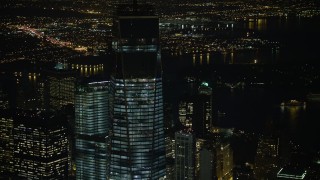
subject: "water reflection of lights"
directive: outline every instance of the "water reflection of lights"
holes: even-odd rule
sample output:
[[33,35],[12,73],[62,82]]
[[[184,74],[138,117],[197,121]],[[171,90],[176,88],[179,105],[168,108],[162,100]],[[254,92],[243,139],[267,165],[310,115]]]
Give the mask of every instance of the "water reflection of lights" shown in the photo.
[[78,69],[76,70],[80,69],[81,76],[82,75],[87,76],[91,75],[95,75],[98,74],[103,73],[104,69],[103,64],[90,65],[86,65],[72,64],[72,69]]
[[296,106],[292,106],[294,107],[289,107],[288,109],[290,117],[290,119],[296,119],[298,114],[298,111],[302,109],[302,107]]
[[291,114],[297,113],[299,110],[304,110],[306,109],[306,105],[302,105],[304,106],[280,106],[281,111],[283,114],[286,110],[287,111]]
[[300,113],[306,110],[306,106],[301,105],[303,106],[280,106],[281,112],[284,117],[288,116],[288,124],[290,128],[290,129],[294,130],[298,127],[298,123],[300,120]]

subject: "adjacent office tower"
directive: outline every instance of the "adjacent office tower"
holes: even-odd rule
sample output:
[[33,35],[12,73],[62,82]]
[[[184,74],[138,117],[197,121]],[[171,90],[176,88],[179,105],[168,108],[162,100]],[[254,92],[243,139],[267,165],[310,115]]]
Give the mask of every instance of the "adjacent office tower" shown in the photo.
[[108,166],[109,162],[108,155],[108,137],[110,128],[109,109],[109,81],[83,81],[77,86],[75,98],[75,150],[76,155],[75,159],[76,163],[76,179],[108,179]]
[[35,111],[16,111],[13,116],[14,122],[14,128],[13,132],[14,136],[14,169],[17,176],[21,179],[63,179],[67,178],[68,160],[67,162],[68,152],[68,147],[66,121],[62,116],[47,112]]
[[200,179],[207,180],[217,179],[218,180],[228,179],[232,179],[233,174],[233,152],[229,143],[222,143],[218,142],[218,143],[204,147],[200,152]]
[[192,123],[194,115],[193,113],[194,103],[190,100],[185,100],[179,103],[179,119],[182,125],[186,127],[187,128],[192,128]]
[[159,18],[155,14],[154,8],[150,5],[133,3],[129,4],[119,5],[117,9],[116,16],[114,20],[115,38],[113,42],[113,48],[116,54],[116,66],[115,71],[111,78],[112,100],[111,115],[113,127],[111,150],[110,179],[159,179],[165,177],[165,153],[163,111],[162,82],[162,76],[160,52],[159,41]]
[[198,89],[198,94],[196,97],[194,101],[194,118],[191,120],[193,121],[192,128],[198,136],[199,137],[204,138],[207,133],[207,132],[211,131],[212,127],[213,127],[212,118],[212,88],[210,87],[209,86],[207,82],[202,82]]
[[66,64],[63,64],[59,63],[55,66],[55,70],[46,71],[46,80],[44,90],[44,102],[46,109],[60,110],[62,106],[70,104],[74,104],[74,96],[75,86],[76,76],[76,72],[71,70],[67,68]]
[[213,126],[212,119],[212,88],[210,87],[209,86],[207,82],[202,82],[198,89],[198,91],[196,95],[195,93],[191,99],[182,99],[184,100],[179,103],[179,119],[182,125],[183,125],[188,128],[192,128],[197,137],[202,138],[203,138],[207,135],[209,131],[211,131]]
[[0,113],[1,114],[0,121],[0,179],[11,176],[13,172],[13,166],[14,164],[13,159],[14,161],[13,155],[14,149],[13,136],[13,118],[9,115],[7,110],[1,110]]
[[174,166],[175,150],[175,142],[174,137],[167,136],[165,139],[166,149],[166,179],[174,179]]
[[181,131],[175,133],[175,179],[178,180],[193,180],[195,177],[195,139],[194,135],[190,132],[188,131]]
[[215,164],[214,159],[214,155],[213,151],[209,148],[204,148],[200,150],[200,168],[201,166],[199,178],[202,180],[213,180],[214,178],[214,173],[215,171],[214,166]]
[[257,153],[255,159],[254,175],[256,179],[270,179],[276,177],[276,174],[278,170],[278,154],[279,140],[278,138],[266,137],[260,137],[258,142]]
[[[228,179],[232,178],[233,162],[233,151],[231,147],[230,143],[221,143],[216,146],[215,159],[217,164],[216,165],[216,177],[219,179]],[[201,170],[201,167],[200,168]]]

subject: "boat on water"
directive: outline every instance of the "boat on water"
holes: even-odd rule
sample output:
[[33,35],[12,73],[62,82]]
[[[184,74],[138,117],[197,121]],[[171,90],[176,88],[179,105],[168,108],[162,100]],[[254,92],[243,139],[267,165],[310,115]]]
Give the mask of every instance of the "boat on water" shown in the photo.
[[280,105],[280,106],[285,107],[299,106],[300,107],[306,107],[306,102],[302,101],[294,100],[289,100],[287,101],[283,101]]

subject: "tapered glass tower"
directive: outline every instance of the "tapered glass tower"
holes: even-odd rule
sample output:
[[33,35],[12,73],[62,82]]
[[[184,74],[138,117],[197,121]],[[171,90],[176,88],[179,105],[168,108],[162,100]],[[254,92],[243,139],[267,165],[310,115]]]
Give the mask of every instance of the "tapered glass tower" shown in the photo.
[[152,6],[132,3],[134,4],[119,5],[117,9],[116,16],[114,20],[115,38],[113,42],[113,48],[116,54],[116,67],[111,79],[111,87],[113,94],[111,111],[111,116],[113,128],[111,147],[110,179],[162,179],[165,175],[165,151],[163,121],[163,103],[162,90],[161,63],[159,43],[159,19],[156,15]]

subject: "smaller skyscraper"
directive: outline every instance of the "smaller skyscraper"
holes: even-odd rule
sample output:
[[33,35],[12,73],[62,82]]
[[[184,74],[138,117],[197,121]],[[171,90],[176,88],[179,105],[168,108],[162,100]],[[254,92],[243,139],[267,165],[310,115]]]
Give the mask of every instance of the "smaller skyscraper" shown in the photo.
[[201,138],[205,137],[208,132],[210,131],[213,126],[212,119],[212,89],[207,82],[202,82],[199,87],[198,90],[198,94],[195,98],[194,103],[194,115],[192,128],[195,132],[197,135],[197,137],[201,137]]
[[175,179],[178,180],[193,180],[195,177],[195,138],[191,131],[180,131],[175,133]]
[[197,179],[199,178],[200,168],[200,154],[201,150],[205,144],[206,142],[206,140],[204,139],[197,138],[196,141],[196,145],[195,160],[195,175]]
[[109,161],[108,156],[109,151],[108,149],[110,124],[109,113],[109,81],[92,81],[91,80],[80,82],[77,86],[75,98],[75,131],[76,175],[76,179],[108,179]]
[[17,111],[13,114],[14,124],[13,132],[14,136],[14,159],[15,157],[14,165],[15,173],[19,178],[26,179],[63,179],[67,178],[68,154],[68,147],[66,121],[62,116],[54,114],[55,113],[36,111]]
[[214,174],[214,156],[213,158],[214,153],[208,148],[204,148],[200,150],[200,165],[201,169],[200,170],[200,174],[199,178],[202,180],[213,180]]
[[206,145],[200,152],[200,179],[206,180],[206,179],[210,180],[215,179],[219,180],[230,179],[233,177],[233,152],[229,143],[222,143],[218,142],[218,143]]
[[262,179],[260,180],[274,178],[276,175],[278,168],[278,154],[279,140],[278,138],[264,137],[260,137],[259,141],[258,142],[257,153],[255,158],[254,175],[256,179]]
[[14,150],[13,133],[13,120],[11,116],[8,116],[8,111],[6,110],[1,110],[0,113],[0,141],[0,179],[4,178],[9,177],[12,175],[13,171],[14,159],[13,154]]
[[165,139],[166,147],[166,179],[174,179],[174,166],[175,160],[174,162],[175,154],[175,140],[169,136],[168,135]]
[[44,104],[46,109],[59,110],[60,110],[62,106],[70,104],[74,104],[74,97],[76,78],[77,72],[73,70],[68,69],[66,64],[60,64],[60,63],[55,66],[54,70],[49,70],[45,72],[44,95]]
[[216,146],[216,154],[215,159],[217,164],[216,165],[216,175],[219,180],[222,179],[229,179],[232,177],[233,163],[233,152],[231,147],[229,143],[222,143]]
[[179,108],[179,119],[181,124],[187,128],[192,128],[193,111],[193,102],[191,101],[182,101],[181,103],[180,101]]
[[212,104],[212,89],[207,82],[202,82],[199,87],[197,93],[192,94],[192,98],[183,98],[179,104],[179,120],[181,124],[188,128],[192,128],[197,138],[205,138],[212,129],[213,127],[213,123]]
[[174,139],[170,137],[166,137],[165,139],[166,149],[166,158],[174,158],[175,156],[174,151],[175,153],[175,141]]
[[1,84],[0,86],[0,108],[3,109],[9,108],[9,99],[8,94],[1,89]]

